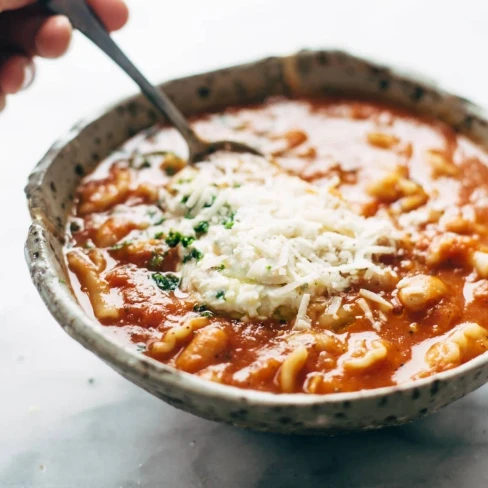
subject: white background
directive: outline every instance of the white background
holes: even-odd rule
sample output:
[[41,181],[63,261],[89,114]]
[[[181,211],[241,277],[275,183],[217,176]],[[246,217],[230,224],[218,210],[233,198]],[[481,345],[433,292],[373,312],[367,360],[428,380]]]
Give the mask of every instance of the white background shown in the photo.
[[[485,388],[431,418],[408,427],[337,439],[306,440],[248,433],[200,420],[166,406],[123,380],[66,336],[48,315],[30,282],[23,257],[23,244],[29,222],[22,190],[29,172],[51,144],[77,120],[135,89],[130,81],[86,40],[76,36],[71,50],[63,60],[39,62],[36,84],[28,91],[8,101],[7,110],[0,115],[0,221],[1,225],[0,256],[0,487],[207,486],[211,487],[284,486],[400,486],[479,487],[488,485],[488,469],[484,462],[488,453],[487,419],[488,392]],[[129,0],[132,20],[116,37],[121,46],[153,82],[270,55],[287,53],[306,47],[339,47],[421,72],[451,89],[488,106],[488,2],[439,0],[294,0],[179,0]]]

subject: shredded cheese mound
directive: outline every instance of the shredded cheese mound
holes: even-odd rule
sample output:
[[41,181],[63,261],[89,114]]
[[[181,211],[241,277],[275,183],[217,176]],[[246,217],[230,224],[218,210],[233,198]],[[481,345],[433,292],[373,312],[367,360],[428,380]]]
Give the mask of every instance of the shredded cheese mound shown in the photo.
[[[184,169],[174,176],[170,184],[161,191],[160,200],[168,218],[162,225],[163,232],[174,231],[195,238],[190,247],[182,247],[181,287],[210,308],[236,317],[289,319],[298,313],[295,323],[297,328],[304,329],[311,327],[306,311],[311,299],[318,296],[334,296],[347,289],[361,278],[374,278],[392,271],[380,262],[379,257],[396,251],[395,231],[388,219],[366,218],[353,212],[335,189],[338,182],[331,179],[328,186],[318,187],[285,172],[268,160],[247,154],[218,153],[207,161]],[[192,259],[190,248],[198,250]]]

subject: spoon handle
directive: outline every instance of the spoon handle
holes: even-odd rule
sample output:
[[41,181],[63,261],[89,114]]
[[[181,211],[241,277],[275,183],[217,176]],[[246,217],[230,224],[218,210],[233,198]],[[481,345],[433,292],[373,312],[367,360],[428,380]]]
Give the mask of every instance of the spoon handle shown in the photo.
[[182,135],[188,143],[191,152],[205,144],[198,137],[188,124],[185,118],[165,93],[159,90],[150,83],[127,57],[113,40],[97,16],[84,0],[43,0],[43,4],[54,13],[64,15],[69,19],[73,26],[99,47],[103,51],[121,68],[130,76],[149,100],[171,123]]

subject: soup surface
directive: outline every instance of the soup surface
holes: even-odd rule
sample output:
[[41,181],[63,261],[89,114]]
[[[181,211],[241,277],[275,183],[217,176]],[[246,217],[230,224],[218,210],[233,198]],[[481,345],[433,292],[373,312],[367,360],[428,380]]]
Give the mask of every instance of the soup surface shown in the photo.
[[485,352],[488,345],[488,155],[473,143],[441,123],[381,104],[345,99],[310,100],[271,99],[257,106],[235,108],[194,118],[193,126],[205,139],[237,139],[261,149],[267,158],[221,153],[195,166],[186,165],[186,145],[173,128],[155,127],[130,140],[82,180],[67,228],[66,257],[74,290],[84,308],[110,330],[147,355],[176,368],[215,382],[278,393],[306,392],[320,394],[368,389],[402,383],[453,368]]

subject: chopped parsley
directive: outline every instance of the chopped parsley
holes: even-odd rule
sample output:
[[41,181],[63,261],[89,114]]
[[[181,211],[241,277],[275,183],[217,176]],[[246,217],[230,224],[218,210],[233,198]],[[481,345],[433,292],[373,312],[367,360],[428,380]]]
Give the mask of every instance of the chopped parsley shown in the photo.
[[153,225],[160,225],[165,221],[165,217],[161,216],[158,220],[153,223]]
[[223,220],[222,225],[227,229],[232,229],[232,226],[233,228],[235,222],[234,219],[236,212],[230,209],[231,208],[227,205],[229,212],[228,216]]
[[189,195],[186,195],[182,197],[181,202],[182,204],[186,204],[189,199]]
[[205,203],[204,208],[207,208],[212,206],[216,199],[216,195],[212,195],[211,198],[210,202]]
[[216,266],[216,270],[219,271],[223,271],[225,269],[225,265],[224,264],[220,264],[217,268]]
[[195,238],[191,236],[182,236],[181,239],[181,243],[185,249],[186,248],[189,247],[195,240]]
[[272,268],[272,266],[271,265],[267,265],[266,268],[269,272]]
[[164,232],[158,232],[154,235],[154,239],[160,240],[161,239],[164,237]]
[[170,230],[169,234],[165,241],[172,248],[176,247],[180,242],[182,238],[182,237],[181,233]]
[[206,317],[208,318],[213,316],[213,313],[207,308],[206,304],[197,304],[193,307],[193,311],[199,313],[202,317]]
[[192,248],[188,254],[183,258],[183,263],[187,263],[188,262],[192,259],[194,259],[197,261],[201,260],[203,256],[203,253],[197,249],[196,248]]
[[164,291],[174,291],[178,287],[180,282],[180,278],[172,273],[153,273],[152,278],[155,282],[158,287],[159,288]]
[[209,226],[209,222],[207,221],[201,221],[195,226],[194,227],[195,232],[199,234],[202,234],[208,232]]
[[181,243],[183,247],[187,248],[194,242],[195,238],[192,236],[185,236],[180,233],[176,231],[170,230],[169,234],[165,240],[166,243],[172,248],[176,247],[177,245]]
[[219,299],[223,299],[224,301],[226,300],[225,295],[225,291],[223,290],[219,290],[216,294],[216,298]]

